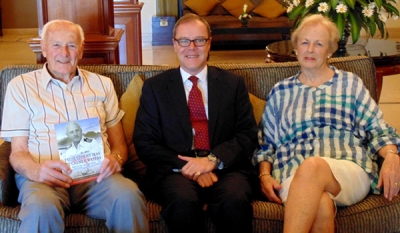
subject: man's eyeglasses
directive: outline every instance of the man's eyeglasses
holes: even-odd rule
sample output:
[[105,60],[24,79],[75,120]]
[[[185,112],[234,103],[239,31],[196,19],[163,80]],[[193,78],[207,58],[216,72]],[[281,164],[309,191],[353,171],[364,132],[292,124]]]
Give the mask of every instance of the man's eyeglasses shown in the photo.
[[201,38],[192,40],[186,39],[174,39],[179,45],[179,46],[183,47],[187,47],[191,45],[190,44],[192,41],[197,47],[201,47],[205,45],[209,39],[210,38],[206,39],[204,38]]

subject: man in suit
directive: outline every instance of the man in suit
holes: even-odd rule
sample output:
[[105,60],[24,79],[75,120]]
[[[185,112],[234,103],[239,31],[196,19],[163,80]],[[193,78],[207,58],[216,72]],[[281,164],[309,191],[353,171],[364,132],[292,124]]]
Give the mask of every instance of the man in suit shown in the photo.
[[204,232],[204,215],[203,206],[207,202],[207,210],[217,228],[217,232],[252,232],[252,184],[256,178],[254,170],[249,160],[256,146],[257,140],[257,128],[247,90],[243,78],[230,72],[207,65],[208,54],[210,49],[211,33],[208,23],[198,15],[188,14],[179,19],[174,28],[173,37],[174,49],[180,61],[180,67],[169,70],[145,81],[135,124],[134,141],[139,158],[147,165],[147,186],[142,187],[145,193],[162,205],[161,215],[166,222],[170,232]]

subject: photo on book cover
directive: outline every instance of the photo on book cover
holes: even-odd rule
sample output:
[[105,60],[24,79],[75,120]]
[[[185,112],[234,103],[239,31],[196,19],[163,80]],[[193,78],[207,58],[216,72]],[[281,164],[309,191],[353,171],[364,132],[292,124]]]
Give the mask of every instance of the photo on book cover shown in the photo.
[[66,122],[54,125],[58,144],[60,159],[69,165],[72,171],[70,175],[73,180],[72,184],[76,184],[93,180],[99,175],[99,170],[104,158],[104,151],[99,122],[99,118],[95,116],[95,118]]

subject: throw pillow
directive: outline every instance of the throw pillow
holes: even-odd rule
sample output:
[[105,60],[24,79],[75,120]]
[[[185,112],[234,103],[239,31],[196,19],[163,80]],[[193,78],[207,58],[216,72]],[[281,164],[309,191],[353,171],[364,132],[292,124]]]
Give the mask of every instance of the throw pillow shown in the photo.
[[222,5],[230,14],[238,18],[243,12],[243,8],[244,4],[247,4],[247,13],[250,13],[254,8],[254,4],[249,0],[226,0]]
[[219,2],[220,1],[214,0],[190,0],[184,3],[188,7],[198,15],[201,16],[205,16],[209,14],[212,10]]
[[266,101],[257,97],[250,93],[249,94],[249,98],[251,103],[253,107],[253,111],[254,115],[257,125],[260,123],[262,116],[263,113],[265,108],[266,102]]
[[286,8],[282,6],[283,5],[275,0],[264,0],[261,4],[256,7],[253,11],[255,13],[266,18],[272,19],[277,17],[280,16],[286,12]]
[[124,136],[128,147],[129,157],[127,162],[124,166],[130,166],[130,169],[132,169],[139,175],[144,175],[145,170],[145,166],[139,159],[137,155],[132,141],[134,130],[134,126],[136,118],[136,114],[140,104],[140,99],[142,91],[143,81],[137,73],[132,79],[128,85],[125,91],[121,97],[119,103],[119,107],[126,113],[122,119],[122,124],[124,131]]

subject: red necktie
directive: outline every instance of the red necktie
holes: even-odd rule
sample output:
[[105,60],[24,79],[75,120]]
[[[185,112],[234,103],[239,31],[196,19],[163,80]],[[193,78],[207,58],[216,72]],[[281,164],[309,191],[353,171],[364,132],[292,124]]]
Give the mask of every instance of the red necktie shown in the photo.
[[209,147],[208,124],[208,120],[206,114],[201,92],[197,85],[198,78],[196,76],[192,76],[188,78],[193,84],[191,91],[189,92],[188,103],[189,110],[190,114],[190,120],[194,129],[195,133],[194,142],[195,149],[204,150],[209,150],[210,146]]

